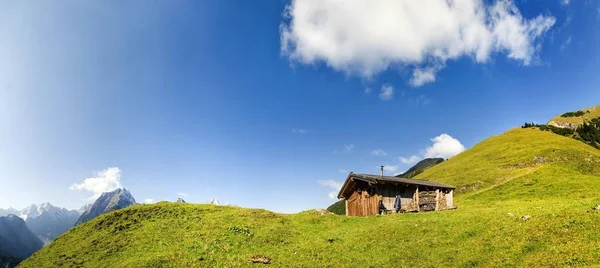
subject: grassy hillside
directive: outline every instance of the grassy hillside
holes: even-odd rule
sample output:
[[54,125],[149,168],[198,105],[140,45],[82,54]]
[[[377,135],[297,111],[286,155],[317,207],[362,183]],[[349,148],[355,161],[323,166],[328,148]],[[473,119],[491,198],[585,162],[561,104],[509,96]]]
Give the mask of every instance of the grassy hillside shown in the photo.
[[600,214],[591,208],[600,202],[600,151],[575,140],[535,129],[516,129],[487,140],[451,159],[425,171],[418,178],[433,178],[465,189],[456,198],[457,210],[436,212],[364,217],[349,217],[334,215],[320,215],[310,212],[288,215],[261,210],[205,205],[167,203],[137,206],[103,215],[66,233],[22,263],[22,267],[97,266],[124,267],[227,267],[246,266],[259,257],[277,267],[354,267],[358,266],[411,267],[474,267],[478,266],[533,267],[600,266]]
[[583,114],[579,116],[572,116],[579,111],[576,111],[559,115],[550,120],[550,122],[559,122],[572,123],[578,125],[582,124],[586,121],[591,120],[591,119],[600,117],[600,105],[595,106],[591,107],[581,110]]
[[[489,138],[470,149],[454,157],[419,174],[416,178],[433,180],[457,186],[456,193],[488,190],[492,187],[497,187],[516,178],[537,177],[541,183],[550,184],[557,184],[566,194],[575,187],[579,189],[596,189],[600,184],[600,151],[590,146],[570,138],[531,128],[524,129],[518,128],[509,131],[501,135]],[[541,184],[535,187],[544,188]]]

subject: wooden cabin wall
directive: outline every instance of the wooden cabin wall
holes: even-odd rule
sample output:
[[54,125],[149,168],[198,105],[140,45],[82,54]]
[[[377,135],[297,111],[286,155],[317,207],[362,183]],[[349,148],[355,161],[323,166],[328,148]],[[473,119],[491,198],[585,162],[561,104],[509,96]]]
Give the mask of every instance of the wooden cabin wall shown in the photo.
[[408,210],[411,206],[413,202],[414,195],[416,188],[411,186],[406,185],[384,184],[379,187],[378,192],[381,196],[384,206],[389,210],[394,210],[394,207],[397,195],[400,195],[401,199],[401,209]]
[[370,195],[369,191],[356,189],[352,194],[346,201],[347,209],[347,216],[363,216],[374,215],[378,214],[378,205],[380,197],[376,194]]

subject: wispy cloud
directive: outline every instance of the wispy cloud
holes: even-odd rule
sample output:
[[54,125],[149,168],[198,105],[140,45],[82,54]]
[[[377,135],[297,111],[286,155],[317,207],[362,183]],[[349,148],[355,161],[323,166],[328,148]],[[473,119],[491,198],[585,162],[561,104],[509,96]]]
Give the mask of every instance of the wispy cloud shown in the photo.
[[423,95],[419,95],[419,96],[415,98],[416,103],[420,105],[426,105],[430,103],[431,102],[430,99],[427,98]]
[[353,150],[354,149],[354,145],[352,144],[345,144],[344,146],[344,150],[345,152],[349,152]]
[[337,195],[341,188],[343,184],[343,182],[340,182],[332,180],[320,180],[318,181],[320,185],[325,186],[333,190],[334,191],[329,192],[328,195],[330,199],[337,199]]
[[377,150],[373,150],[371,153],[371,155],[376,156],[387,156],[387,153],[381,149],[375,149]]
[[569,46],[572,40],[572,38],[570,35],[561,46],[560,49],[562,51],[563,51]]
[[145,199],[142,201],[146,204],[150,204],[154,203],[154,200],[152,199]]
[[365,87],[364,92],[366,94],[370,94],[372,92],[372,88],[370,87]]
[[72,184],[69,188],[71,190],[80,190],[92,192],[94,194],[88,199],[93,200],[98,198],[102,193],[112,191],[118,188],[121,188],[122,186],[120,182],[121,176],[121,170],[117,167],[111,167],[99,172],[93,177],[84,179],[83,183],[76,183]]
[[393,99],[394,89],[390,84],[384,84],[383,86],[382,84],[380,95],[379,93],[379,98],[383,100],[391,100]]
[[566,6],[570,4],[571,0],[560,0],[561,5],[562,5]]
[[411,165],[416,163],[421,160],[421,157],[414,155],[413,155],[409,157],[399,157],[399,160],[401,163]]
[[438,70],[438,68],[432,67],[431,67],[423,69],[421,68],[416,68],[413,72],[413,74],[409,82],[410,85],[414,87],[419,87],[425,84],[434,82],[436,79],[436,74]]
[[180,192],[176,195],[184,197],[188,197],[189,195],[185,193],[181,192]]
[[307,132],[307,130],[305,129],[292,129],[292,132],[295,133],[302,134],[306,134]]
[[395,175],[397,172],[399,168],[397,165],[384,165],[384,174],[389,175]]

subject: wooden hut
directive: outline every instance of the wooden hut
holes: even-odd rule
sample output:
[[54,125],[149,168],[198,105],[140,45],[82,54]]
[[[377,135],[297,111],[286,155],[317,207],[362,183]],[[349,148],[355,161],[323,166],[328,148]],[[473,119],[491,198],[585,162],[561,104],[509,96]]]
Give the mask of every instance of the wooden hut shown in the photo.
[[381,213],[389,214],[390,213],[432,211],[454,209],[453,194],[455,187],[453,186],[431,181],[401,178],[380,175],[360,174],[356,174],[351,172],[348,176],[337,197],[345,200],[347,216],[360,216],[375,215]]

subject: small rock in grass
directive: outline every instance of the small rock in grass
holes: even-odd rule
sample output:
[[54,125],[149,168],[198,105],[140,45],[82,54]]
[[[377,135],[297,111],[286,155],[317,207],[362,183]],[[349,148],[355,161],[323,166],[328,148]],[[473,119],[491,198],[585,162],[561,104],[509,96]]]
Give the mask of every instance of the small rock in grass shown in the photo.
[[512,213],[508,213],[506,214],[510,217],[514,217],[514,214]]
[[528,215],[524,215],[526,216],[522,216],[521,219],[521,220],[526,221],[530,219],[532,217]]
[[271,259],[263,255],[256,255],[251,258],[251,262],[254,263],[270,264]]
[[600,204],[598,204],[592,209],[596,210],[600,210]]

